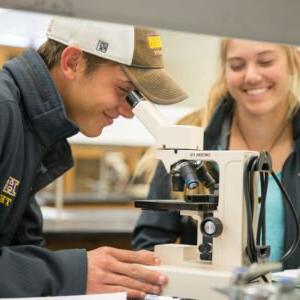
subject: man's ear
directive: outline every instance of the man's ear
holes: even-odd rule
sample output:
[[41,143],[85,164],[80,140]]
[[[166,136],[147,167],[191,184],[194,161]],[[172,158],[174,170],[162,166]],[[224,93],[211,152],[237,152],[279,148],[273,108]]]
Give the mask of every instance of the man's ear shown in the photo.
[[67,46],[63,51],[61,55],[60,63],[60,67],[62,72],[66,78],[72,80],[74,79],[84,70],[85,66],[85,62],[83,56],[82,50],[74,46]]

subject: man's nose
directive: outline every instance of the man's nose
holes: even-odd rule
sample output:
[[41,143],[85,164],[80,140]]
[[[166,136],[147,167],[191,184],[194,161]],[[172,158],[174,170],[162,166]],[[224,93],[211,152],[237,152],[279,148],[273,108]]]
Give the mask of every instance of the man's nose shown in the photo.
[[109,108],[111,109],[106,109],[105,112],[112,118],[117,118],[119,115],[118,109],[116,108]]

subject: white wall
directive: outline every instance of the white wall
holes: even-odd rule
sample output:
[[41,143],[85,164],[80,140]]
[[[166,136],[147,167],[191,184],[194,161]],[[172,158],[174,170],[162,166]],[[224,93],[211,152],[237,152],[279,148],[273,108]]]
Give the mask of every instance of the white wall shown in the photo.
[[197,107],[206,102],[209,89],[214,81],[216,73],[217,67],[218,47],[220,39],[216,37],[203,35],[180,32],[161,30],[159,30],[162,38],[164,49],[163,48],[166,68],[173,77],[189,95],[189,99],[179,105]]

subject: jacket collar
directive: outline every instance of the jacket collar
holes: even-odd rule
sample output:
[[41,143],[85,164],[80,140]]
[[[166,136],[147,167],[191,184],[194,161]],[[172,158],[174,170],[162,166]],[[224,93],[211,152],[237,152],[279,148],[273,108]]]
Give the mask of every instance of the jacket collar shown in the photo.
[[221,145],[224,151],[227,147],[227,143],[230,133],[231,121],[233,113],[233,109],[234,105],[232,98],[226,98],[220,102],[220,103],[217,107],[210,121],[205,130],[204,135],[204,149],[216,150],[220,150],[219,148]]
[[[227,149],[227,143],[230,136],[230,131],[232,118],[233,114],[234,104],[234,100],[230,97],[225,97],[220,103],[217,107],[210,121],[205,130],[204,137],[204,149],[219,150],[220,145],[223,150]],[[297,149],[300,149],[300,109],[298,109],[295,114],[292,121],[294,142]]]
[[298,108],[293,118],[292,125],[293,123],[293,136],[295,143],[295,147],[298,149],[300,149],[300,108]]
[[67,118],[63,102],[55,86],[48,69],[44,62],[37,52],[31,49],[23,54],[5,64],[3,70],[8,71],[15,81],[21,92],[21,101],[20,105],[24,112],[25,117],[30,123],[32,127],[44,145],[48,146],[53,144],[59,140],[66,138],[75,134],[80,130]]

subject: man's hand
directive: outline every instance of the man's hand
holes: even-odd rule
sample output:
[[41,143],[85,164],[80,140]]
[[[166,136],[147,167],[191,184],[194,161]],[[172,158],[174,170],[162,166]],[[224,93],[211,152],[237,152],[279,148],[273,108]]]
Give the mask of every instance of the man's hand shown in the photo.
[[160,261],[152,252],[144,250],[136,251],[123,250],[109,247],[102,247],[87,252],[88,262],[87,289],[87,294],[118,292],[124,291],[128,293],[128,298],[143,299],[146,294],[159,294],[163,285],[167,283],[167,277],[159,272],[142,267],[141,265],[159,265]]

